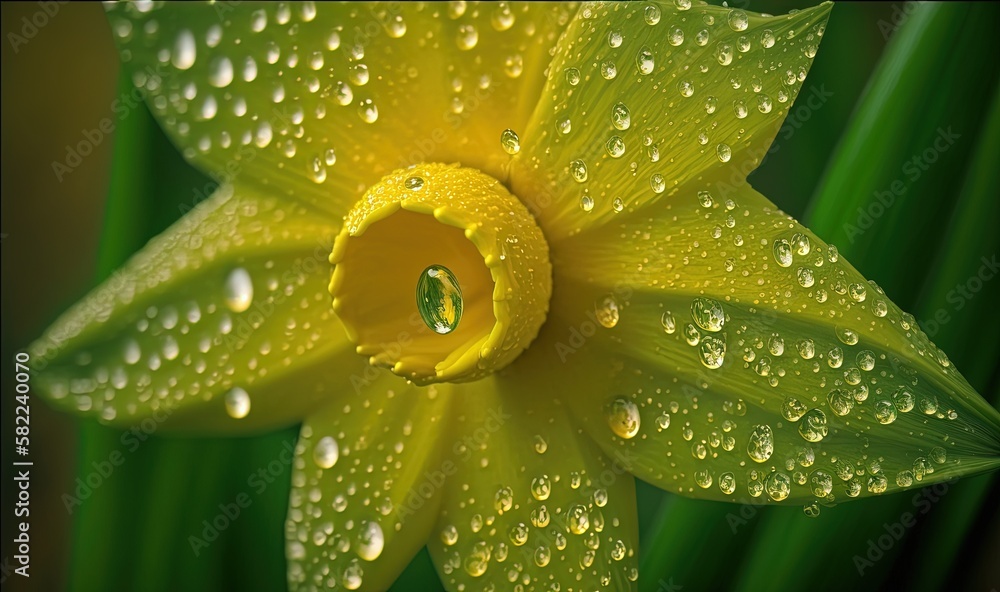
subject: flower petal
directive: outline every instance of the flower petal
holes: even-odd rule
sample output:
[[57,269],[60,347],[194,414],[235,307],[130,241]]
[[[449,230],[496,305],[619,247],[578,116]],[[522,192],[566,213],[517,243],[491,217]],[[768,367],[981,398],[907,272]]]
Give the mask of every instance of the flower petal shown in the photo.
[[428,3],[303,3],[258,4],[126,3],[111,8],[111,24],[140,93],[148,95],[151,108],[176,143],[195,164],[226,179],[251,177],[278,192],[341,215],[373,183],[392,170],[424,161],[461,162],[502,179],[509,156],[501,149],[500,136],[505,127],[522,128],[541,90],[548,53],[569,17],[569,7],[555,3],[503,3],[484,7]]
[[[554,283],[554,328],[537,347],[548,351],[532,363],[554,368],[565,361],[565,370],[548,372],[575,395],[568,402],[606,453],[624,450],[634,455],[635,475],[671,491],[696,497],[735,501],[759,497],[763,500],[826,503],[909,488],[995,468],[1000,464],[1000,414],[975,393],[946,357],[906,315],[826,244],[743,183],[735,187],[707,185],[700,191],[679,191],[655,219],[633,213],[567,241]],[[571,370],[581,367],[595,369],[584,377]]]
[[379,370],[368,386],[311,416],[303,426],[296,450],[295,469],[286,533],[290,588],[297,590],[335,588],[375,590],[386,590],[425,543],[436,518],[440,498],[433,484],[427,483],[428,476],[439,464],[442,422],[449,397],[435,385],[420,388],[407,384],[385,370]]
[[326,286],[331,272],[327,258],[337,229],[311,209],[265,198],[249,187],[226,187],[219,191],[146,246],[111,277],[57,320],[30,349],[39,374],[35,379],[36,387],[57,405],[108,421],[127,425],[151,416],[159,420],[172,414],[168,425],[186,429],[243,430],[277,426],[298,420],[328,392],[327,384],[347,384],[349,370],[364,363],[356,356],[332,310]]
[[506,378],[491,377],[474,383],[455,385],[456,417],[451,430],[441,435],[448,440],[439,470],[428,475],[431,480],[440,475],[445,491],[441,517],[428,545],[444,584],[448,590],[508,589],[622,590],[635,588],[637,531],[634,485],[627,456],[607,457],[571,422],[566,408],[553,400],[551,391],[540,393],[534,376],[513,372]]
[[521,141],[523,148],[512,163],[511,184],[513,191],[533,206],[550,242],[592,225],[606,223],[620,212],[656,205],[707,175],[722,179],[741,180],[762,160],[802,84],[823,33],[831,3],[783,16],[768,17],[740,10],[687,2],[665,3],[600,2],[585,5],[560,39],[541,100]]

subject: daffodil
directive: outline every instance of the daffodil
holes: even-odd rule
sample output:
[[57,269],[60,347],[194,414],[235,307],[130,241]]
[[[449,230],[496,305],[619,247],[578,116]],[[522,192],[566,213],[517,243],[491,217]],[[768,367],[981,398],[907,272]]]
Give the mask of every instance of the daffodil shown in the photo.
[[295,589],[385,589],[425,544],[448,589],[630,589],[638,577],[634,477],[682,495],[735,502],[801,505],[810,513],[848,499],[886,494],[1000,466],[1000,414],[980,397],[916,324],[827,244],[755,192],[745,179],[766,153],[806,76],[824,31],[830,4],[776,17],[678,0],[674,3],[515,4],[123,4],[109,10],[126,68],[160,123],[193,165],[230,180],[63,316],[30,350],[46,366],[35,381],[55,405],[114,424],[164,417],[166,429],[243,434],[301,422],[286,527],[289,584]]

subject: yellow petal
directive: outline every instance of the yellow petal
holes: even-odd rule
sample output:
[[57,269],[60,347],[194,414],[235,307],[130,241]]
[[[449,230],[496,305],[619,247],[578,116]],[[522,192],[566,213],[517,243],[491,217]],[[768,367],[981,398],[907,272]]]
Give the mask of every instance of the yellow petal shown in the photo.
[[223,188],[150,243],[117,272],[57,320],[31,348],[37,386],[55,405],[126,426],[149,417],[181,429],[246,430],[290,424],[328,395],[330,385],[348,386],[352,369],[364,369],[333,312],[326,288],[331,269],[327,257],[337,230],[309,207],[276,203],[249,187]]
[[636,476],[676,493],[710,499],[832,503],[929,484],[995,468],[1000,464],[1000,414],[975,393],[947,358],[907,316],[823,241],[781,212],[745,183],[734,187],[706,185],[699,191],[681,191],[666,202],[656,218],[633,213],[567,241],[564,260],[555,266],[553,315],[520,371],[545,373],[553,388],[573,393],[566,401],[606,453],[629,452]]
[[761,160],[800,89],[822,35],[831,3],[785,16],[767,17],[737,9],[703,5],[691,7],[691,2],[663,3],[602,2],[585,4],[559,42],[544,91],[527,130],[520,135],[522,149],[512,162],[511,189],[533,208],[550,241],[555,242],[586,227],[609,222],[621,212],[658,206],[705,175],[740,182]]
[[344,396],[309,418],[303,426],[295,452],[295,470],[286,533],[290,588],[294,590],[335,589],[386,590],[425,543],[436,518],[441,496],[432,476],[439,471],[444,410],[450,398],[433,386],[417,389],[382,369],[366,388]]
[[494,376],[472,383],[455,386],[455,416],[448,430],[439,434],[446,442],[439,472],[445,493],[439,521],[427,545],[447,590],[511,589],[622,590],[634,588],[637,574],[637,531],[634,485],[627,458],[605,456],[569,419],[567,409],[553,399],[553,392],[536,391],[534,376],[511,372],[507,378]]
[[516,3],[466,7],[465,3],[306,3],[124,4],[111,7],[110,21],[138,91],[187,158],[206,171],[227,180],[237,177],[268,185],[277,195],[294,197],[340,215],[361,196],[365,188],[390,171],[420,162],[459,162],[502,178],[509,158],[500,146],[500,134],[506,127],[523,128],[541,90],[549,50],[568,17],[569,7],[560,4]]

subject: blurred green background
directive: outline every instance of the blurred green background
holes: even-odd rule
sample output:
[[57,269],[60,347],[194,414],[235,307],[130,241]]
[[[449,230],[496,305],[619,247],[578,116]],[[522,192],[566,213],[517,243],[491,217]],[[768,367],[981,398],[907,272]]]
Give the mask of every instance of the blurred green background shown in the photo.
[[[838,3],[808,79],[768,158],[750,178],[753,186],[840,249],[850,261],[916,317],[977,390],[996,405],[1000,394],[1000,281],[987,282],[959,309],[948,294],[1000,251],[1000,63],[1000,5],[920,5],[908,3]],[[8,361],[60,313],[143,244],[181,215],[181,206],[208,192],[214,182],[187,166],[142,107],[117,118],[111,103],[129,89],[118,82],[118,62],[101,6],[94,4],[5,4],[1,6],[4,40],[2,59],[2,352]],[[285,588],[283,527],[289,484],[278,480],[198,558],[193,555],[186,539],[219,504],[245,488],[246,476],[274,459],[296,429],[245,439],[152,439],[141,446],[91,498],[69,515],[60,496],[75,489],[76,469],[106,458],[122,432],[54,413],[37,399],[32,405],[32,578],[13,575],[13,480],[3,478],[3,586],[15,590],[272,590]],[[996,590],[1000,585],[1000,483],[994,474],[967,479],[919,498],[911,493],[837,506],[810,520],[797,508],[755,508],[683,499],[640,484],[641,590],[938,589]],[[59,182],[50,167],[104,117],[115,117],[116,130]],[[439,585],[426,553],[419,555],[397,589],[436,589]],[[917,514],[917,523],[872,562],[868,547],[906,512]],[[13,378],[6,362],[3,368],[3,441],[12,437]],[[959,137],[933,164],[915,162],[948,127]],[[805,5],[784,1],[754,3],[738,0],[729,5],[778,14]],[[872,206],[896,181],[904,183],[888,207]],[[2,448],[5,468],[15,459],[7,445]]]

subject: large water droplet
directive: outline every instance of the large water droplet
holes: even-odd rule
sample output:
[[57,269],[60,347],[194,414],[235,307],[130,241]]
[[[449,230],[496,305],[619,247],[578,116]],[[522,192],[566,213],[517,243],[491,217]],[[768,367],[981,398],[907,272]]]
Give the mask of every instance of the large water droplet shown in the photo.
[[712,332],[717,332],[722,329],[725,323],[725,314],[721,303],[711,298],[697,297],[692,301],[691,310],[692,317],[695,322],[701,329]]
[[619,305],[613,295],[609,295],[600,300],[595,308],[596,318],[601,325],[606,328],[612,328],[616,326],[620,317]]
[[226,393],[224,400],[226,411],[232,418],[239,419],[245,418],[249,414],[251,406],[251,401],[247,392],[243,389],[239,387],[235,387]]
[[315,463],[322,469],[328,469],[334,466],[339,458],[339,445],[333,437],[327,436],[320,439],[317,443],[313,451],[313,458]]
[[636,57],[636,64],[640,74],[647,75],[653,71],[655,66],[653,54],[651,50],[648,46],[643,46],[637,54]]
[[631,123],[630,112],[627,106],[623,102],[618,102],[613,107],[611,116],[614,127],[619,130],[625,130],[629,128]]
[[228,308],[237,313],[246,311],[250,306],[253,300],[254,290],[252,280],[248,271],[243,268],[236,268],[231,271],[227,277],[225,283],[225,301]]
[[634,402],[624,397],[616,397],[609,406],[608,415],[608,423],[614,433],[620,437],[625,439],[629,439],[633,437],[638,433],[640,426],[640,416],[638,408]]
[[756,425],[751,434],[747,446],[747,452],[751,459],[759,463],[766,462],[772,455],[774,448],[774,438],[772,430],[769,425]]
[[431,265],[421,273],[417,283],[416,292],[417,308],[423,320],[428,327],[440,334],[447,334],[456,329],[461,319],[463,308],[462,292],[457,279],[451,271],[445,267],[438,265]]
[[505,152],[511,155],[517,154],[520,149],[520,141],[518,135],[513,130],[508,128],[501,133],[501,145]]
[[378,523],[373,521],[369,521],[361,525],[358,535],[356,551],[359,557],[367,561],[373,561],[379,557],[383,549],[385,540],[382,529]]
[[715,369],[719,368],[723,365],[725,360],[726,346],[725,340],[713,335],[706,335],[701,339],[699,347],[700,358],[703,365],[711,369]]

